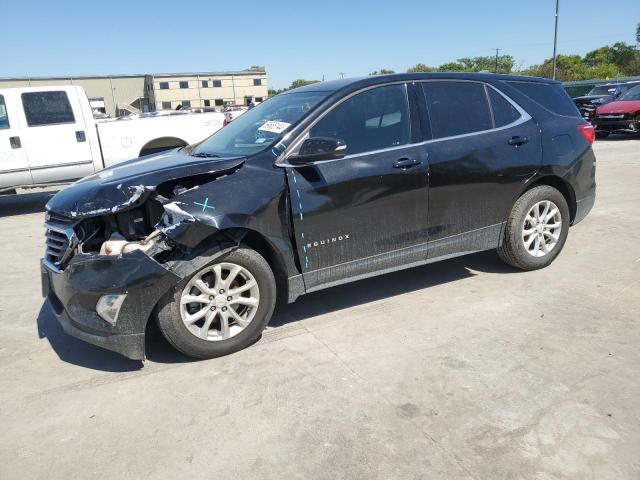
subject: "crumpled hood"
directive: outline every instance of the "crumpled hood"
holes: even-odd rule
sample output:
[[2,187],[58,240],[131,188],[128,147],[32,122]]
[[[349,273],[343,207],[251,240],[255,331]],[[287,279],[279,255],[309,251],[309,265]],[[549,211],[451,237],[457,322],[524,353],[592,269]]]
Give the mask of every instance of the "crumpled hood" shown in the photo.
[[620,100],[605,105],[597,109],[597,114],[607,114],[628,113],[632,113],[640,110],[640,100]]
[[157,155],[153,155],[121,163],[84,178],[64,189],[54,196],[47,204],[46,209],[68,217],[78,219],[118,212],[134,207],[144,202],[148,196],[161,184],[173,180],[208,174],[221,174],[235,170],[244,163],[245,157],[207,158],[191,157],[185,148]]

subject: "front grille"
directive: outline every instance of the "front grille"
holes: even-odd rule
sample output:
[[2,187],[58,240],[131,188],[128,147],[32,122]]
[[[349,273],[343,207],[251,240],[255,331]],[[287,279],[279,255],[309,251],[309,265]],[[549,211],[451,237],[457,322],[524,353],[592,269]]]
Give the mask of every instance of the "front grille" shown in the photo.
[[77,242],[73,227],[73,219],[48,212],[46,216],[47,221],[45,225],[46,230],[45,235],[46,250],[45,251],[44,260],[48,266],[56,270],[63,270],[66,263],[71,257],[76,246]]
[[72,218],[58,214],[54,212],[48,211],[46,214],[46,223],[49,223],[61,225],[70,225],[74,223],[74,221]]

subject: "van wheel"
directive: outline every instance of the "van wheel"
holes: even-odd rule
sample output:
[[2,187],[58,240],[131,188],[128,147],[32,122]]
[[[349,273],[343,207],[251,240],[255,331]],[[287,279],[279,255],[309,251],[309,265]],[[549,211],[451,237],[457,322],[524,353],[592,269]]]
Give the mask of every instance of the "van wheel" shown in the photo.
[[534,270],[548,266],[557,256],[564,246],[568,233],[570,218],[569,210],[564,196],[555,188],[544,185],[533,188],[525,193],[517,200],[512,209],[506,224],[502,246],[498,247],[498,254],[504,262],[514,267],[524,270]]
[[273,273],[265,259],[254,250],[242,247],[198,270],[181,282],[170,292],[165,295],[159,304],[157,318],[159,327],[166,339],[178,350],[188,356],[205,359],[226,355],[243,349],[258,339],[271,318],[276,300],[276,285]]

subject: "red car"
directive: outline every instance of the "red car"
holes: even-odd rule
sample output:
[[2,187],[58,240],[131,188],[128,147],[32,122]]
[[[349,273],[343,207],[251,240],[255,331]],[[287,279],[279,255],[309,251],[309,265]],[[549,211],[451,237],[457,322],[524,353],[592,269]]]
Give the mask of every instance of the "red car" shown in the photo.
[[640,132],[640,86],[636,86],[628,91],[617,100],[597,108],[595,117],[592,123],[595,128],[597,138],[606,138],[611,132],[636,133]]

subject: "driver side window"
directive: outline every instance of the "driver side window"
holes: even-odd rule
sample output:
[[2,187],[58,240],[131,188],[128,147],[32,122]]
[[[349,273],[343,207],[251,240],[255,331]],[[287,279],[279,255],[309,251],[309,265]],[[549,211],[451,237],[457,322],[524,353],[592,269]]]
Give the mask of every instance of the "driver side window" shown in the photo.
[[347,149],[346,154],[350,155],[408,144],[410,140],[410,126],[407,98],[404,84],[395,84],[371,89],[353,96],[333,109],[312,128],[309,133],[309,137],[328,137],[342,140],[346,143]]
[[10,126],[4,98],[1,94],[0,96],[0,129],[8,129]]

